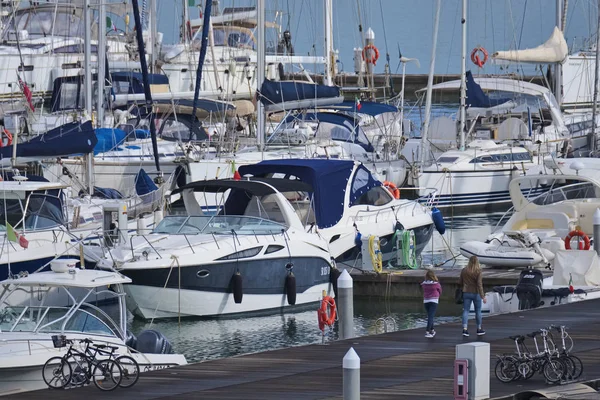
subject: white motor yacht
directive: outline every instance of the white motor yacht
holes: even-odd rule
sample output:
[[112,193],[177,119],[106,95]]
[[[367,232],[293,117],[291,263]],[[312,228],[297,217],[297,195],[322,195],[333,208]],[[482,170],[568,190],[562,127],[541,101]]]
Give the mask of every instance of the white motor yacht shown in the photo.
[[[61,356],[66,353],[67,347],[54,348],[52,335],[63,335],[77,344],[79,340],[90,339],[96,344],[116,346],[118,355],[129,355],[137,361],[141,372],[187,364],[185,357],[180,354],[170,354],[171,347],[166,338],[156,331],[144,331],[136,338],[128,332],[125,297],[122,286],[132,281],[117,272],[74,268],[58,263],[53,266],[53,270],[5,280],[0,283],[2,293],[0,300],[0,396],[39,389],[47,387],[42,378],[43,365],[52,357]],[[111,295],[117,303],[113,310],[104,311],[93,303],[97,297]]]
[[[246,313],[273,313],[319,302],[324,292],[331,292],[330,278],[331,260],[326,240],[315,232],[306,232],[294,208],[281,192],[307,192],[311,188],[303,182],[277,179],[246,179],[242,180],[209,180],[190,183],[179,189],[184,200],[187,214],[166,216],[150,234],[132,236],[131,240],[113,249],[98,265],[104,268],[114,268],[130,278],[132,283],[125,286],[133,313],[145,319],[196,316],[206,317],[231,316]],[[195,197],[222,197],[225,192],[229,194],[218,215],[206,215]]]

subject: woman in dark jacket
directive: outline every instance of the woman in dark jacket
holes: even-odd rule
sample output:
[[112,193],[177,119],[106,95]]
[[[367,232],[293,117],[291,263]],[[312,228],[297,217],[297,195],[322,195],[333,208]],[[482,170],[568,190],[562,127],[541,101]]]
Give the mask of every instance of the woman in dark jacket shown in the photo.
[[481,314],[482,302],[487,303],[483,289],[482,278],[482,273],[478,259],[476,256],[470,257],[468,265],[461,272],[459,281],[459,285],[462,286],[463,294],[463,313],[462,317],[463,329],[463,336],[468,337],[468,318],[472,303],[474,306],[476,315],[477,331],[477,335],[481,336],[485,334],[485,332],[482,328],[482,312]]

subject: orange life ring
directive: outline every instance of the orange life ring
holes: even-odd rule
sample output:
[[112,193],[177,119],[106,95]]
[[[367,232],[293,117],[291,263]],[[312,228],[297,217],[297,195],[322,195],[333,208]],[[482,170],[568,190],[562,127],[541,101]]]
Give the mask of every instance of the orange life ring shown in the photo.
[[329,296],[325,296],[321,302],[321,306],[318,311],[318,315],[319,329],[324,332],[325,325],[332,326],[335,321],[337,313],[336,312],[336,306],[335,302],[333,298]]
[[399,199],[400,197],[400,191],[395,184],[389,181],[385,181],[381,184],[390,191],[395,199]]
[[[362,57],[363,59],[367,64],[371,63],[376,66],[376,63],[379,58],[380,54],[378,49],[375,45],[371,44],[364,46],[362,53]],[[370,57],[367,56],[367,52],[368,50],[372,50],[373,52]]]
[[565,244],[565,249],[570,250],[571,248],[571,239],[574,237],[580,237],[583,241],[583,243],[579,242],[579,250],[589,250],[590,248],[590,240],[588,236],[582,231],[577,229],[572,231],[566,236],[564,240]]
[[[480,46],[475,48],[474,48],[471,54],[471,61],[480,68],[482,68],[485,63],[487,62],[488,58],[488,53],[485,48],[484,48]],[[479,53],[482,53],[483,57],[483,61],[480,57]]]
[[[11,133],[5,128],[3,128],[2,134],[6,136],[7,140],[7,142],[6,146],[11,146],[13,141],[13,137]],[[0,148],[5,146],[3,138],[0,138]]]

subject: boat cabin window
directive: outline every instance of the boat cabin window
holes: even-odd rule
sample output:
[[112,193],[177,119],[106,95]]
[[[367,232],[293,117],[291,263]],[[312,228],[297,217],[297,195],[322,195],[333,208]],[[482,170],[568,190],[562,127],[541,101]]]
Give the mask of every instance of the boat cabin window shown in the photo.
[[445,156],[447,157],[439,157],[437,160],[438,163],[453,163],[457,161],[459,157],[449,157]]
[[[593,184],[589,182],[579,182],[577,183],[570,184],[563,186],[558,186],[553,188],[547,192],[535,198],[532,202],[538,205],[547,205],[566,200],[583,199],[591,199],[600,198],[600,190]],[[525,193],[527,189],[523,189]]]
[[[62,204],[59,198],[54,196],[34,193],[30,195],[27,201],[20,199],[0,199],[0,225],[1,229],[5,229],[6,222],[16,228],[24,228],[27,230],[35,230],[51,228],[60,225],[64,223]],[[28,209],[24,212],[25,206]]]
[[[29,9],[19,13],[15,17],[15,21],[7,31],[14,30],[15,25],[18,31],[27,30],[29,37],[31,38],[52,36],[73,37],[84,37],[83,21],[80,17],[72,13],[60,12],[54,13],[54,9],[44,10]],[[4,40],[10,40],[10,36],[7,37],[5,32]]]
[[368,205],[381,206],[386,204],[392,201],[392,197],[388,191],[381,186],[376,186],[365,193],[356,200],[353,205]]
[[[215,46],[225,46],[237,48],[255,49],[255,45],[251,31],[245,28],[235,27],[213,27],[214,43]],[[201,43],[201,35],[198,33],[194,39],[193,45],[195,50],[199,50]]]
[[258,217],[245,215],[188,216],[182,216],[176,215],[165,217],[154,230],[153,233],[191,235],[197,234],[220,235],[231,235],[233,230],[238,235],[249,234],[247,235],[260,234],[277,234],[286,228],[285,225],[266,219],[266,217]]
[[491,154],[478,157],[471,160],[470,163],[496,163],[500,162],[521,161],[531,161],[531,157],[529,153],[520,152],[518,153]]
[[[3,332],[32,332],[36,330],[40,332],[60,332],[65,319],[62,319],[71,308],[64,307],[27,306],[29,307],[6,307],[0,311],[0,330]],[[115,336],[114,332],[102,320],[88,312],[83,310],[77,310],[67,321],[64,331],[69,332],[87,333],[111,336]]]

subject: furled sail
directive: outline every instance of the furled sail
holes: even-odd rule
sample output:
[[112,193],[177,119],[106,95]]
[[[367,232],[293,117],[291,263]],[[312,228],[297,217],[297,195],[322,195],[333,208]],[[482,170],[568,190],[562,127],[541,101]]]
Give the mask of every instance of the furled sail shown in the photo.
[[568,56],[568,47],[562,32],[558,27],[555,27],[553,32],[549,39],[543,44],[537,47],[529,49],[501,51],[496,52],[492,55],[492,59],[496,60],[500,60],[527,63],[554,63],[561,62]]

